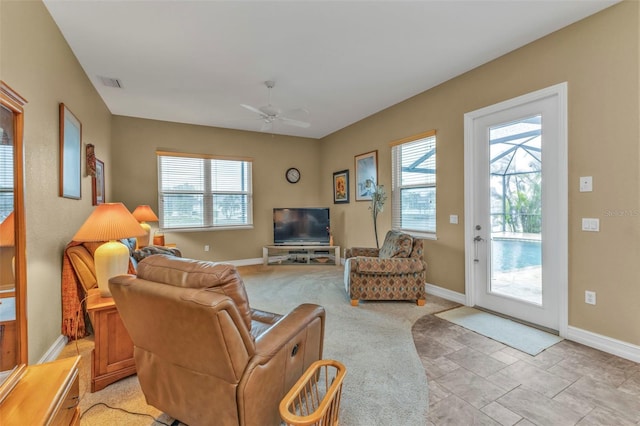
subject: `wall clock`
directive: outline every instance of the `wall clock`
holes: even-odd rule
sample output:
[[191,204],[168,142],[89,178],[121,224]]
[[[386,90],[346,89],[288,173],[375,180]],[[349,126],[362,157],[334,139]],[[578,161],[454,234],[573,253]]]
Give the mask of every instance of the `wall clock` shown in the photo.
[[297,183],[300,179],[301,175],[298,169],[294,167],[290,168],[286,171],[285,176],[286,178],[289,183]]

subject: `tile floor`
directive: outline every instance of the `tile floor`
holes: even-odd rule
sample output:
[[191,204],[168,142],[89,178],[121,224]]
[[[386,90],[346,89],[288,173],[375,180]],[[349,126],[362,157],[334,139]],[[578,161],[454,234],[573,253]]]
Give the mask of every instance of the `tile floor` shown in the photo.
[[429,314],[413,326],[414,340],[429,380],[429,404],[428,425],[538,425],[542,426],[577,425],[596,425],[611,426],[640,424],[640,365],[624,359],[566,340],[551,347],[534,357]]

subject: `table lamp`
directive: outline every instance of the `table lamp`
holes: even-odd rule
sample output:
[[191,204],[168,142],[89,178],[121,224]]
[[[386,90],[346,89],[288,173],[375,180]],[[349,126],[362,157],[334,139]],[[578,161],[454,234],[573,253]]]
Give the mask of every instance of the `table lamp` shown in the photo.
[[137,244],[138,248],[149,246],[151,226],[145,222],[147,221],[154,222],[158,221],[158,218],[149,205],[139,205],[132,213],[135,218],[139,222],[141,227],[145,230],[145,235],[141,236],[137,238]]
[[142,236],[145,232],[137,221],[122,203],[105,203],[97,206],[73,238],[74,241],[83,242],[95,242],[108,241],[104,244],[100,245],[94,254],[95,269],[98,286],[102,297],[110,297],[111,293],[108,286],[108,281],[111,277],[128,273],[129,257],[129,249],[118,240],[126,238]]

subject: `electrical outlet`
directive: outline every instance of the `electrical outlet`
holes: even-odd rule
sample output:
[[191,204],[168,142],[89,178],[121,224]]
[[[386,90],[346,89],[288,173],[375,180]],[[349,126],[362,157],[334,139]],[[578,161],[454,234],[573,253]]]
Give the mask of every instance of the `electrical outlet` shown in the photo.
[[596,292],[592,291],[585,291],[585,303],[593,305],[596,305]]
[[210,250],[210,246],[209,245],[205,245],[204,247],[204,251],[207,252]]

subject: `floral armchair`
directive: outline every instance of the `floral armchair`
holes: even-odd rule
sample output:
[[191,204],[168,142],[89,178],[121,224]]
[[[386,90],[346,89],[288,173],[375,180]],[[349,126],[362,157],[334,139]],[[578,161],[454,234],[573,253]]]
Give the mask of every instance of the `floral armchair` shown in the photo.
[[423,244],[421,239],[414,238],[408,234],[392,230],[387,233],[381,249],[354,247],[346,250],[345,275],[345,289],[352,305],[357,306],[360,300],[415,300],[419,306],[424,306],[426,298],[426,291],[425,287],[427,265],[423,258]]

